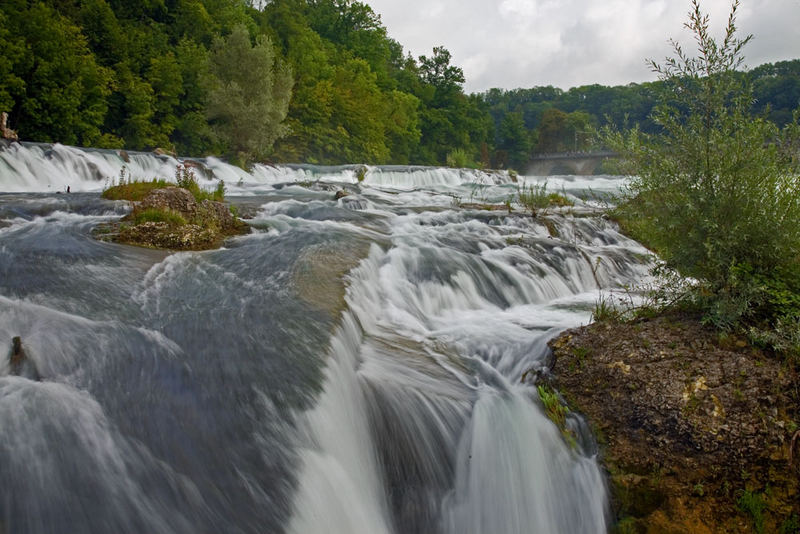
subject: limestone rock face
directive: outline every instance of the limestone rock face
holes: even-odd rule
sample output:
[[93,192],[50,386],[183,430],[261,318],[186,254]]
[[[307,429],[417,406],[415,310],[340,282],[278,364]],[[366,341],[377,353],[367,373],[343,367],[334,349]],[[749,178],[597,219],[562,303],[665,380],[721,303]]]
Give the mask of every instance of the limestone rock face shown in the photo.
[[674,313],[628,323],[606,321],[567,331],[550,343],[554,356],[553,370],[559,391],[590,421],[601,443],[601,457],[609,473],[614,513],[621,522],[618,532],[679,533],[753,533],[748,516],[742,513],[737,500],[747,491],[762,503],[763,532],[782,532],[780,524],[800,515],[800,466],[793,458],[793,437],[800,419],[800,378],[791,365],[754,347],[736,335],[722,336],[693,316]]
[[201,202],[199,208],[204,216],[214,220],[221,230],[227,231],[235,228],[237,222],[226,205],[220,202],[211,201],[206,199]]
[[137,208],[142,209],[154,208],[163,210],[168,209],[176,212],[187,218],[192,218],[197,214],[198,205],[194,197],[188,190],[176,187],[167,187],[159,189],[154,189],[142,200]]
[[173,225],[163,222],[145,222],[140,224],[121,228],[119,235],[119,240],[126,243],[153,248],[177,250],[195,250],[213,248],[220,238],[216,231],[195,224]]

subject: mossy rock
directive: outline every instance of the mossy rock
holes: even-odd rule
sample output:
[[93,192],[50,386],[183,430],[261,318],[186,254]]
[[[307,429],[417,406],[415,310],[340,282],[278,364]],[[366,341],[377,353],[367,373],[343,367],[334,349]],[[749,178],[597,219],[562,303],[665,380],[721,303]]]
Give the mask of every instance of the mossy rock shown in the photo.
[[175,250],[203,250],[219,247],[225,238],[249,232],[249,226],[233,216],[226,204],[205,199],[198,203],[191,191],[176,187],[166,187],[152,190],[139,202],[134,205],[133,211],[120,222],[117,233],[105,228],[97,233],[98,238],[111,240],[116,242],[151,248]]

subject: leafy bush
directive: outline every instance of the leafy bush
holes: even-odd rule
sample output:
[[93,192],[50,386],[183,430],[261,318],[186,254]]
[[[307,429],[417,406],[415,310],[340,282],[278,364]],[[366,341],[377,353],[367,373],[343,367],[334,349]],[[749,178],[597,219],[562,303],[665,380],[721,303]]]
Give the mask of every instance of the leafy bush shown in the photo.
[[546,208],[549,206],[549,201],[547,191],[547,184],[546,182],[542,184],[532,184],[529,186],[524,186],[518,189],[518,199],[520,204],[526,209],[530,211],[533,216],[536,216],[537,212]]
[[739,0],[734,2],[723,40],[719,44],[709,35],[709,20],[695,0],[686,27],[693,32],[700,56],[690,57],[673,41],[674,56],[661,65],[651,61],[651,67],[663,80],[665,89],[651,118],[663,131],[658,135],[646,135],[636,128],[626,133],[607,128],[604,133],[606,143],[624,156],[627,171],[632,175],[624,201],[617,211],[624,228],[656,251],[669,266],[698,281],[693,297],[703,310],[707,321],[725,330],[753,323],[764,324],[800,311],[797,296],[800,291],[800,178],[796,153],[800,130],[797,111],[792,122],[782,130],[762,117],[751,117],[752,93],[743,76],[735,70],[743,63],[742,49],[752,37],[736,38],[735,18]]
[[446,155],[446,166],[453,168],[477,168],[477,165],[467,151],[461,148],[453,150]]

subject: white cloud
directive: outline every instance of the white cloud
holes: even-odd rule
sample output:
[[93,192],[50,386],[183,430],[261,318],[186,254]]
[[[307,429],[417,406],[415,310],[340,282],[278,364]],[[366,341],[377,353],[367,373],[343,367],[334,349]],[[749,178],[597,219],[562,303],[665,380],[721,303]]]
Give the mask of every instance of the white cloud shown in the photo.
[[[511,88],[553,85],[565,88],[592,83],[621,84],[654,79],[644,63],[647,58],[660,60],[671,53],[667,40],[674,37],[691,49],[691,36],[683,27],[690,1],[660,0],[439,0],[433,2],[423,0],[366,0],[381,17],[390,35],[414,55],[429,54],[433,46],[443,46],[452,52],[454,63],[465,69],[467,91],[481,91],[493,87]],[[754,33],[754,41],[744,50],[749,65],[800,57],[800,32],[796,29],[800,18],[800,0],[747,0],[743,0],[737,20],[742,34]],[[704,0],[701,7],[711,16],[712,30],[718,36],[726,21],[730,6],[729,0]]]

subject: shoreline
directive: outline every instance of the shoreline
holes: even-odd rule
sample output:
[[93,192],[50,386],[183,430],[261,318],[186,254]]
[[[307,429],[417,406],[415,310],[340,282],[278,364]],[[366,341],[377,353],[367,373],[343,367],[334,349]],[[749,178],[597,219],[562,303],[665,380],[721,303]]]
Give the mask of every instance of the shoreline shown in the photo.
[[554,384],[572,409],[586,416],[600,446],[600,461],[608,475],[615,532],[643,532],[654,533],[771,532],[797,534],[800,513],[800,453],[796,438],[800,421],[800,393],[797,370],[734,336],[723,337],[716,331],[702,325],[696,317],[668,313],[655,318],[624,323],[604,321],[565,331],[549,343],[554,355]]

